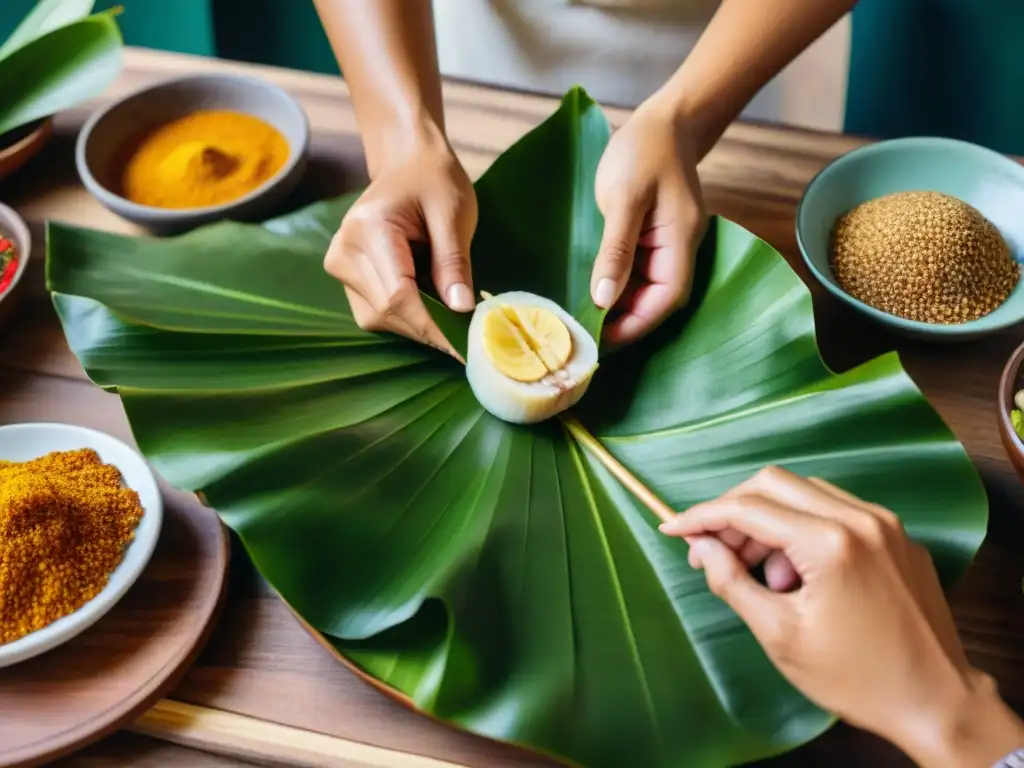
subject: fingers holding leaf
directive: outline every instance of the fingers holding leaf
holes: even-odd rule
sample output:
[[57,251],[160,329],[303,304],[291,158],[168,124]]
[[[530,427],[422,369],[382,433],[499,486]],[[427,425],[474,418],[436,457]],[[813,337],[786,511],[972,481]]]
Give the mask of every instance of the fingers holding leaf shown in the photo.
[[475,306],[474,288],[470,257],[470,248],[478,217],[478,211],[475,196],[470,195],[467,200],[457,196],[436,201],[426,201],[424,210],[425,222],[431,245],[431,266],[432,278],[439,297],[453,311],[463,313],[472,311]]
[[703,233],[703,214],[701,205],[678,179],[670,178],[660,183],[649,209],[641,211],[642,221],[635,242],[635,255],[630,261],[630,275],[625,289],[620,292],[604,332],[605,339],[614,346],[633,343],[650,333],[675,312],[687,304],[692,290],[696,251]]
[[642,200],[636,201],[628,196],[620,196],[611,204],[611,208],[605,215],[605,225],[601,242],[592,273],[591,290],[594,303],[604,309],[611,309],[619,300],[633,271],[636,251],[645,213]]
[[325,260],[325,269],[344,284],[354,318],[360,327],[371,332],[391,332],[455,355],[454,351],[426,309],[416,283],[412,251],[405,233],[383,221],[361,222],[357,220],[343,225],[333,240]]

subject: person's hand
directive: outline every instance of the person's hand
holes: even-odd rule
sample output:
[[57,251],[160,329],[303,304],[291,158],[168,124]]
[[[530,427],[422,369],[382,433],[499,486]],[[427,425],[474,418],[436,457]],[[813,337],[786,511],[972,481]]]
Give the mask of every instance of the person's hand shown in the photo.
[[418,291],[410,242],[430,242],[432,277],[438,295],[452,311],[467,312],[475,307],[469,253],[478,213],[474,189],[463,168],[444,139],[419,142],[413,150],[387,164],[348,211],[330,245],[324,261],[325,270],[343,283],[357,324],[366,331],[391,331],[458,356],[429,314]]
[[[663,532],[688,539],[690,565],[704,570],[710,590],[724,600],[747,624],[781,672],[811,700],[849,722],[895,742],[923,764],[988,765],[1024,744],[1019,720],[1000,702],[991,679],[969,666],[928,552],[906,536],[898,519],[890,511],[861,500],[824,481],[803,478],[777,468],[768,468],[719,498],[693,507],[660,527]],[[779,575],[774,588],[762,586],[748,571],[748,564],[772,558]]]
[[603,235],[591,278],[591,297],[599,307],[611,310],[603,336],[613,346],[631,343],[655,329],[668,315],[687,304],[692,286],[695,252],[703,233],[706,217],[692,144],[685,127],[671,117],[669,111],[652,100],[640,106],[621,128],[612,136],[599,164],[595,182],[595,199],[605,219]]

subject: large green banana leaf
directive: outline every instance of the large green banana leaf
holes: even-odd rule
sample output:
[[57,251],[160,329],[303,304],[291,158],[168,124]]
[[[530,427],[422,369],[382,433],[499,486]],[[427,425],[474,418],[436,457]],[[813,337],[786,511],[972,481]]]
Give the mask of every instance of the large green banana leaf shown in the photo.
[[[784,682],[742,623],[686,564],[686,542],[658,534],[655,520],[556,420],[527,428],[494,420],[476,403],[458,363],[428,347],[358,329],[340,288],[322,269],[323,251],[352,197],[323,203],[262,225],[219,223],[173,239],[135,239],[51,224],[48,233],[48,282],[70,343],[94,382],[119,392],[141,449],[174,485],[200,491],[242,539],[258,569],[289,603],[348,658],[426,712],[479,734],[521,744],[588,768],[734,765],[784,751],[819,735],[833,720]],[[826,369],[816,349],[810,294],[777,252],[732,222],[714,219],[702,248],[693,306],[640,345],[606,357],[577,415],[613,454],[675,509],[714,497],[771,462],[830,481],[900,513],[911,534],[931,548],[945,580],[958,575],[980,545],[988,518],[984,490],[965,452],[890,354],[839,376]],[[597,334],[602,319],[587,299],[589,275],[603,223],[593,201],[593,172],[610,133],[602,113],[582,92],[574,89],[554,115],[505,153],[477,183],[481,217],[473,249],[475,283],[488,291],[525,288],[559,300]],[[457,346],[465,343],[465,321],[432,304]]]
[[90,15],[95,0],[41,0],[0,47],[0,135],[42,118],[47,117],[97,95],[107,88],[119,74],[122,64],[122,39],[112,11]]

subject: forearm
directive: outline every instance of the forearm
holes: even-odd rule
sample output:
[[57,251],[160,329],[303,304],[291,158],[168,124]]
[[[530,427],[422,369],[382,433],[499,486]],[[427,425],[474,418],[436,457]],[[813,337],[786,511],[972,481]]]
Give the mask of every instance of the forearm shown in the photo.
[[402,153],[420,141],[441,140],[444,135],[444,120],[431,0],[313,0],[352,97],[372,179],[391,156]]
[[856,0],[724,0],[686,60],[669,81],[652,97],[652,101],[667,107],[675,117],[689,124],[698,160],[706,154],[754,95],[778,73],[856,4]]

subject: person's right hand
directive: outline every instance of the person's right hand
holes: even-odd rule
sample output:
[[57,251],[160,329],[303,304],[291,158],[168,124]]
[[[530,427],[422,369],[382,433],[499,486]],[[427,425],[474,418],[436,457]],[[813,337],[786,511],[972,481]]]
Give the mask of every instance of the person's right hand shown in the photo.
[[455,312],[469,312],[475,307],[469,253],[478,213],[475,192],[467,174],[443,137],[418,142],[415,148],[388,162],[346,214],[326,253],[324,268],[344,285],[357,324],[366,331],[390,331],[433,346],[458,357],[429,314],[418,291],[410,242],[430,242],[432,278],[439,297]]
[[[1013,749],[1022,747],[1020,722],[1001,704],[991,679],[969,666],[928,551],[909,539],[892,512],[861,500],[824,481],[806,479],[777,468],[768,468],[719,498],[693,507],[660,527],[663,532],[688,539],[691,566],[704,569],[710,590],[728,603],[747,624],[781,672],[811,700],[849,722],[889,739],[925,764],[941,755],[948,765],[990,765]],[[776,591],[757,582],[743,561],[755,542],[762,559],[786,560],[798,578],[788,591]],[[974,742],[963,744],[973,728]],[[740,552],[727,542],[739,543]]]

